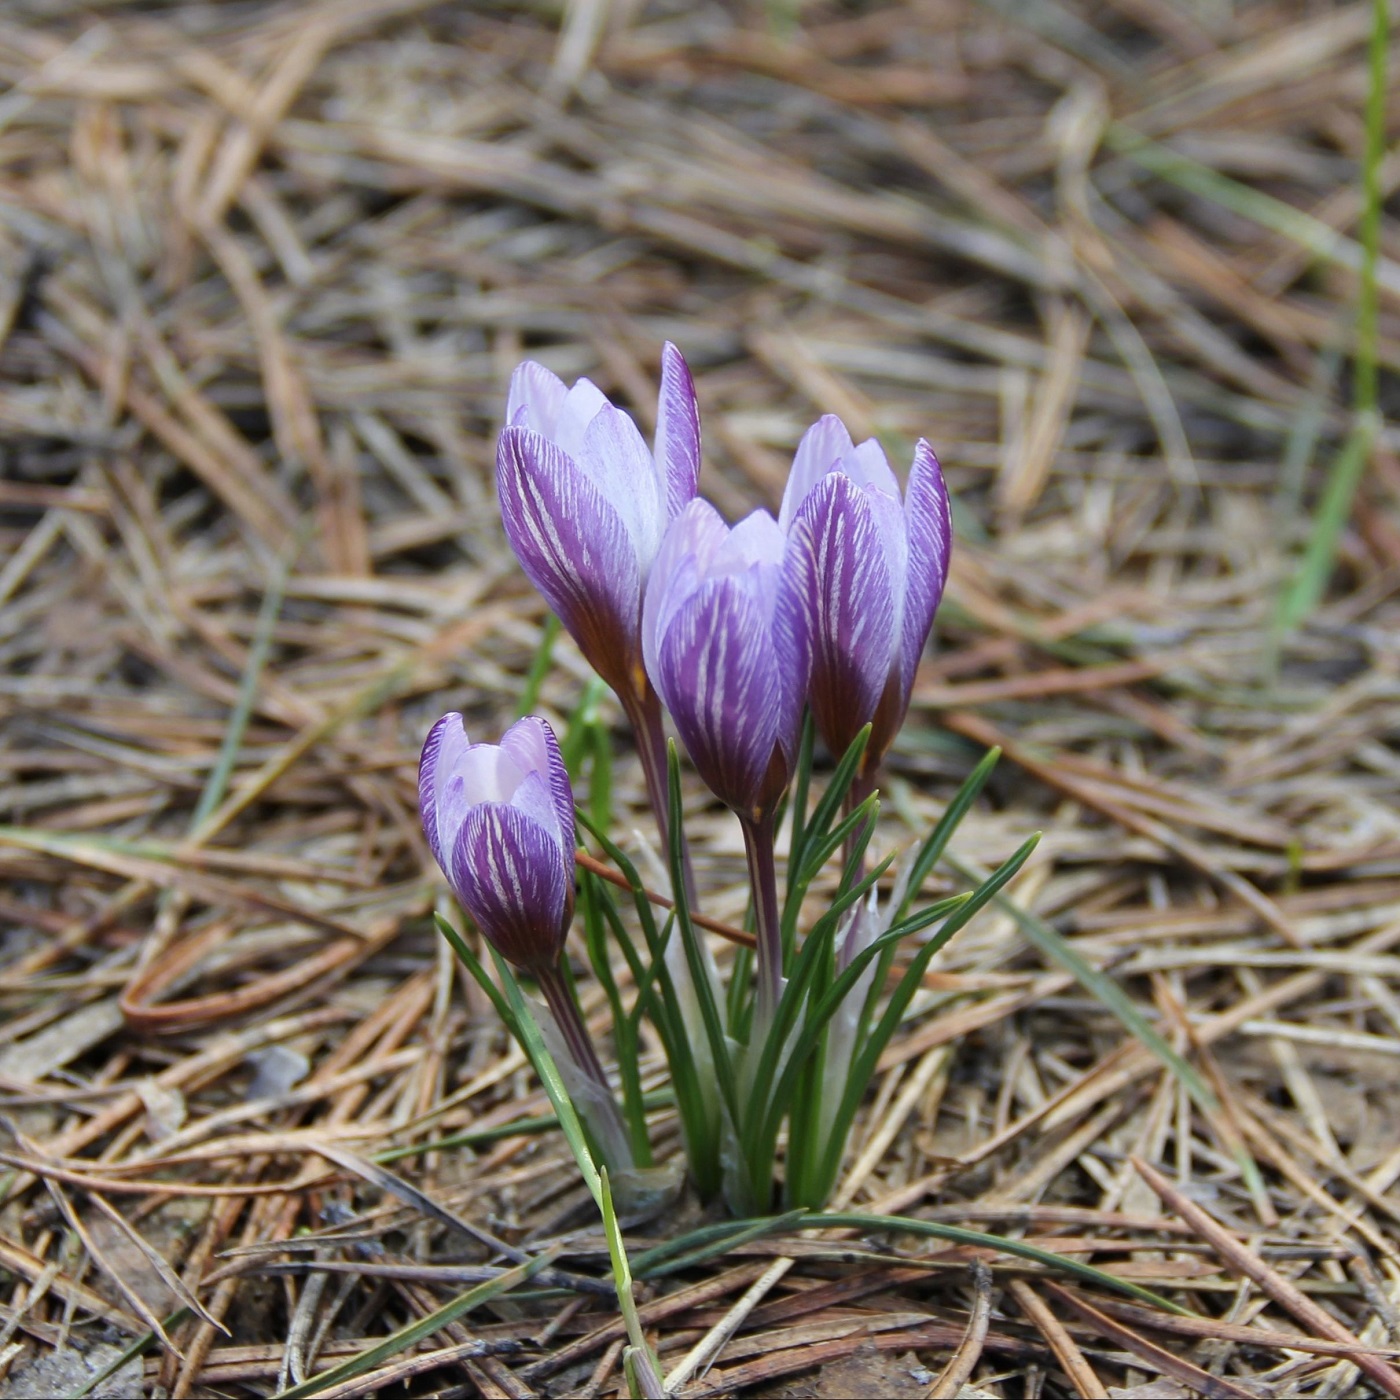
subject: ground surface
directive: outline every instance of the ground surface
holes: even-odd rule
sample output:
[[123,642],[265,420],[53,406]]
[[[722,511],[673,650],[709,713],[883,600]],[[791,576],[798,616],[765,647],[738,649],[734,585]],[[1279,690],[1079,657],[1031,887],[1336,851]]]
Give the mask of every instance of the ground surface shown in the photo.
[[[462,1291],[424,1266],[488,1261],[486,1250],[410,1192],[526,1249],[567,1234],[561,1268],[601,1274],[600,1237],[557,1136],[492,1132],[546,1106],[482,999],[463,985],[428,919],[441,885],[416,827],[413,766],[427,724],[449,706],[491,735],[512,717],[544,618],[501,538],[489,475],[507,373],[524,352],[597,381],[650,425],[654,366],[667,337],[691,357],[705,421],[705,490],[730,515],[776,500],[799,432],[826,410],[904,459],[919,434],[936,444],[960,507],[954,576],[889,779],[883,845],[907,843],[989,743],[1008,755],[956,851],[987,864],[1045,830],[1015,899],[1118,985],[1214,1089],[1208,1111],[1004,911],[952,943],[887,1057],[849,1159],[841,1201],[1021,1236],[1163,1292],[1198,1316],[1180,1322],[993,1252],[990,1293],[968,1273],[973,1251],[901,1235],[759,1240],[644,1286],[645,1319],[670,1371],[744,1298],[734,1336],[682,1394],[1395,1394],[1400,1173],[1400,751],[1400,430],[1383,426],[1325,601],[1286,637],[1273,626],[1324,477],[1349,430],[1368,5],[1052,0],[1025,6],[934,0],[871,7],[578,4],[567,23],[527,8],[389,0],[91,7],[17,0],[0,25],[0,801],[0,1149],[0,1384],[16,1395],[79,1391],[184,1303],[195,1307],[97,1393],[121,1393],[134,1369],[171,1396],[264,1394],[354,1356]],[[613,1394],[621,1349],[611,1303],[584,1295],[492,1303],[325,1393]],[[744,906],[738,833],[696,788],[692,829],[708,912],[737,922]],[[1383,227],[1380,359],[1392,413],[1400,351],[1400,228]],[[587,677],[561,642],[539,704],[567,716]],[[618,722],[614,800],[644,828],[639,772]],[[634,1231],[635,1247],[703,1221],[692,1206]]]

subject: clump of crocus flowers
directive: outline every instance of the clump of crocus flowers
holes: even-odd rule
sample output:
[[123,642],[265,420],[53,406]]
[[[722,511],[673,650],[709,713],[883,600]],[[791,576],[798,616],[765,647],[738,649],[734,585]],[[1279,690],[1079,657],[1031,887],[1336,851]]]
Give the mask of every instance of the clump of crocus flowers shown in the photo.
[[[553,730],[537,716],[519,720],[496,745],[469,742],[459,714],[445,715],[429,733],[420,764],[420,807],[429,844],[462,906],[498,957],[498,975],[532,978],[544,997],[544,1028],[594,1146],[617,1180],[645,1181],[651,1154],[637,1062],[637,1016],[649,1016],[665,1047],[692,1180],[703,1197],[721,1190],[736,1214],[759,1214],[773,1207],[779,1176],[787,1205],[821,1206],[834,1188],[848,1132],[878,1060],[936,950],[1007,881],[1029,853],[1029,842],[977,889],[913,910],[920,887],[989,773],[994,754],[976,768],[880,904],[878,885],[893,861],[867,868],[880,764],[900,728],[948,573],[951,533],[947,488],[932,448],[919,439],[903,492],[878,441],[855,443],[838,417],[824,416],[800,439],[778,518],[760,509],[731,526],[698,494],[701,428],[691,374],[679,350],[664,347],[654,446],[587,378],[569,387],[534,361],[514,371],[496,458],[504,530],[524,570],[621,705],[633,729],[671,880],[672,910],[653,906],[632,863],[606,832],[577,814],[631,889],[635,918],[624,918],[611,887],[582,866],[579,881],[590,958],[612,1005],[622,1107],[580,1013],[564,950],[575,909],[575,810],[569,777]],[[754,943],[729,961],[727,986],[695,920],[696,889],[681,823],[678,758],[666,739],[665,712],[699,776],[740,821],[748,858]],[[842,861],[836,899],[801,930],[810,884],[832,859]],[[837,760],[822,795],[814,800],[814,732]],[[610,965],[608,947],[619,947],[636,991],[627,1008]],[[791,823],[786,879],[780,892],[776,840],[780,819]],[[914,951],[883,997],[901,939]]]

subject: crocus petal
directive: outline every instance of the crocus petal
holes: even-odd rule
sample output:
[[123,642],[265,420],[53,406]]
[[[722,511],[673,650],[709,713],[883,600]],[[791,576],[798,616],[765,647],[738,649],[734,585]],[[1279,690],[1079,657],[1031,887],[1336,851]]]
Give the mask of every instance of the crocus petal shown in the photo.
[[786,545],[786,537],[767,510],[756,510],[745,517],[729,531],[728,536],[713,557],[712,571],[716,573],[737,572],[764,565],[776,566],[781,563]]
[[566,393],[559,410],[553,430],[548,435],[560,450],[576,458],[582,447],[587,428],[602,409],[610,406],[606,397],[588,378],[580,378]]
[[518,365],[511,377],[507,400],[506,423],[520,425],[547,436],[552,436],[568,391],[562,380],[537,362],[527,361]]
[[522,567],[561,619],[591,664],[614,689],[625,693],[635,682],[631,673],[640,613],[641,573],[634,546],[619,516],[569,457],[537,433],[510,426],[501,433],[497,454],[497,483],[506,533]]
[[[553,728],[539,716],[529,715],[518,721],[503,735],[500,746],[523,771],[539,776],[545,787],[550,808],[549,824],[557,828],[557,835],[562,845],[571,850],[574,844],[575,819],[572,789]],[[512,805],[521,805],[512,798]]]
[[502,955],[518,966],[539,968],[552,964],[560,951],[572,910],[572,881],[557,843],[544,828],[513,806],[490,803],[472,808],[458,835],[451,857],[451,881],[475,923]]
[[768,625],[740,580],[730,577],[705,581],[677,611],[661,637],[655,682],[697,770],[716,795],[737,811],[751,811],[761,798],[774,752],[783,696]]
[[876,439],[871,438],[855,446],[841,458],[841,469],[859,485],[866,488],[880,491],[898,501],[900,493],[898,482],[882,448]]
[[812,656],[812,639],[797,582],[797,564],[792,551],[788,550],[784,558],[772,626],[774,657],[782,691],[778,729],[778,740],[790,765],[795,761],[799,744],[802,713],[807,702]]
[[829,747],[839,756],[872,715],[886,683],[894,653],[894,590],[870,496],[842,471],[824,477],[807,496],[797,514],[791,533],[793,582],[812,650],[810,692],[814,718]]
[[798,446],[785,490],[778,519],[779,527],[786,533],[804,499],[817,482],[854,447],[849,433],[839,418],[834,415],[824,415],[805,432]]
[[672,519],[695,497],[698,486],[701,450],[699,413],[692,377],[683,354],[668,341],[663,348],[655,443],[655,459],[665,484],[667,516]]
[[454,780],[459,759],[469,746],[461,714],[453,712],[443,716],[431,727],[422,749],[419,766],[419,805],[424,834],[438,864],[446,871],[452,837],[470,805],[464,798],[460,780]]
[[698,588],[711,560],[724,543],[729,530],[718,513],[707,501],[697,498],[688,503],[667,529],[649,575],[643,606],[641,633],[644,663],[653,685],[657,686],[659,638],[667,631],[676,612]]
[[942,470],[928,441],[920,439],[916,445],[906,496],[909,559],[901,642],[901,678],[906,700],[947,579],[952,537],[950,503]]
[[635,558],[647,561],[654,559],[665,527],[665,503],[655,461],[630,416],[605,403],[589,422],[576,458],[579,468],[618,515],[631,538]]

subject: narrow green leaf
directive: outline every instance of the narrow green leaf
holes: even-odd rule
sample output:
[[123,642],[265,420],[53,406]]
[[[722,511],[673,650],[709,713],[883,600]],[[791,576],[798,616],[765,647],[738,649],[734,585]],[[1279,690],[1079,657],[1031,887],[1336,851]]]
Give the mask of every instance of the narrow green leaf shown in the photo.
[[790,900],[795,870],[800,869],[806,840],[808,799],[813,765],[815,737],[815,724],[810,708],[804,708],[803,720],[790,809],[790,832],[787,888]]
[[[261,677],[269,655],[293,559],[289,558],[278,562],[274,569],[261,603],[239,688],[224,734],[216,761],[207,778],[191,821],[190,837],[197,841],[209,834],[203,828],[224,798],[238,758],[257,698]],[[304,527],[298,538],[298,550],[307,533]]]
[[499,1277],[479,1285],[425,1317],[392,1333],[381,1342],[301,1383],[277,1394],[277,1400],[301,1400],[367,1373],[445,1327],[475,1308],[503,1294],[542,1270],[561,1252],[561,1246],[554,1246],[523,1264],[502,1273]]
[[527,1002],[511,970],[499,954],[492,948],[492,957],[516,1024],[519,1028],[518,1037],[530,1060],[558,1117],[561,1129],[578,1163],[586,1185],[602,1212],[602,1182],[588,1146],[583,1126]]
[[[603,987],[610,1007],[622,1089],[624,1114],[628,1127],[628,1134],[636,1165],[642,1168],[652,1166],[652,1155],[646,1125],[641,1086],[636,1022],[627,1014],[609,960],[600,901],[606,897],[598,887],[601,883],[590,871],[583,871],[580,903],[584,917],[585,943],[591,965],[598,980]],[[645,989],[639,988],[639,1003],[645,999]]]
[[525,1048],[525,1042],[513,1009],[492,980],[482,964],[453,925],[435,910],[434,919],[439,931],[448,942],[458,958],[467,969],[491,1001],[494,1008],[511,1035]]
[[1140,1286],[1072,1258],[1056,1254],[1018,1240],[961,1227],[907,1217],[874,1215],[851,1212],[809,1214],[797,1228],[802,1230],[845,1227],[869,1230],[886,1230],[917,1234],[970,1246],[985,1248],[1031,1261],[1133,1298],[1177,1316],[1191,1316],[1190,1311]]
[[638,1277],[657,1278],[697,1266],[752,1241],[779,1233],[796,1225],[807,1213],[803,1208],[775,1216],[744,1221],[729,1221],[692,1231],[636,1256],[634,1270]]
[[517,719],[531,713],[537,705],[542,684],[551,664],[554,643],[563,627],[554,612],[546,615],[541,631],[541,638],[524,681],[520,701],[515,713]]
[[[1004,896],[997,896],[997,905],[1011,916],[1029,940],[1043,953],[1073,975],[1078,982],[1118,1018],[1129,1032],[1156,1056],[1184,1086],[1203,1112],[1213,1114],[1219,1112],[1219,1103],[1213,1091],[1201,1076],[1161,1035],[1117,982],[1091,964],[1061,935],[1045,921]],[[975,865],[950,858],[949,864],[968,879],[986,878]]]
[[692,980],[705,1028],[721,1098],[735,1125],[742,1123],[737,1079],[721,1019],[699,945],[699,936],[690,919],[684,876],[683,817],[678,753],[674,741],[668,741],[668,773],[670,849],[670,869],[675,905],[674,912],[684,951],[691,968]]
[[917,898],[924,881],[937,864],[952,836],[983,789],[1001,755],[1000,748],[995,747],[985,753],[955,794],[938,822],[921,845],[912,865],[902,901],[891,922],[897,925],[907,914],[910,904]]
[[[852,1064],[844,1095],[833,1119],[830,1140],[825,1146],[821,1169],[817,1176],[819,1200],[824,1200],[839,1169],[851,1123],[881,1055],[895,1032],[933,954],[974,917],[1019,870],[1040,840],[1038,832],[1029,839],[952,912],[937,933],[922,946],[906,970],[875,1027],[868,1031]],[[871,948],[888,945],[888,935]]]

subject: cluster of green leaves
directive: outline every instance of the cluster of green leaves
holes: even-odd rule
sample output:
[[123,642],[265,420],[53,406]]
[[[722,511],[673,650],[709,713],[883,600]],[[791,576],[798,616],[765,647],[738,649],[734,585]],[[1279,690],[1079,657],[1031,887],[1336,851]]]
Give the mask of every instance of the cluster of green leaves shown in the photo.
[[[849,1130],[879,1059],[899,1026],[933,955],[1013,878],[1036,844],[1033,837],[975,888],[911,912],[916,893],[989,777],[998,755],[991,753],[976,767],[913,858],[904,896],[879,933],[847,957],[840,952],[842,933],[892,863],[888,859],[866,872],[864,858],[879,804],[875,795],[846,810],[868,734],[858,736],[809,812],[814,747],[809,726],[804,735],[791,811],[792,835],[783,918],[784,986],[772,1024],[755,1026],[747,949],[735,956],[726,996],[716,987],[685,890],[679,763],[673,746],[670,757],[670,873],[676,908],[660,923],[633,863],[589,813],[578,818],[629,883],[643,940],[635,942],[607,884],[585,871],[581,901],[590,959],[610,999],[616,1031],[625,1111],[641,1164],[649,1160],[636,1055],[639,1017],[651,1017],[668,1056],[693,1178],[703,1196],[723,1190],[736,1215],[762,1215],[773,1206],[782,1127],[789,1128],[783,1196],[788,1207],[818,1208],[833,1191]],[[805,897],[815,879],[840,849],[845,852],[837,895],[801,939],[797,928]],[[699,1015],[700,1043],[665,954],[673,937],[681,942]],[[629,964],[638,993],[630,1010],[625,1010],[608,962],[604,932],[609,930]],[[857,997],[854,1054],[842,1061],[828,1057],[833,1020]],[[899,943],[936,925],[901,972],[888,998],[882,996]]]

